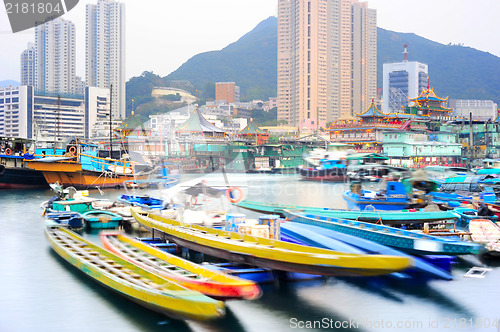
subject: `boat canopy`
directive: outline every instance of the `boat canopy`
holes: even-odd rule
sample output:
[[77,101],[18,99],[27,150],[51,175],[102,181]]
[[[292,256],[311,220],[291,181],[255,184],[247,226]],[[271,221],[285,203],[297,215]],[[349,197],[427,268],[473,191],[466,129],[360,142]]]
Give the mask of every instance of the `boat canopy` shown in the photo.
[[351,154],[347,156],[347,160],[360,160],[371,159],[384,160],[388,160],[391,158],[375,153],[354,153],[356,154]]

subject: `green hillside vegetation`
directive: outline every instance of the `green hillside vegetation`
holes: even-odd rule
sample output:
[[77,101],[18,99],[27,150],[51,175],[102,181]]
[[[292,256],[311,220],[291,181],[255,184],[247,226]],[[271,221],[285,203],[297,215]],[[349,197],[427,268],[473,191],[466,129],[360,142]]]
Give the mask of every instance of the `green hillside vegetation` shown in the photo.
[[500,58],[489,53],[458,45],[445,45],[423,38],[412,33],[400,33],[378,28],[378,78],[377,83],[378,87],[382,87],[382,63],[397,62],[402,61],[403,44],[408,42],[409,61],[416,61],[428,64],[429,68],[430,84],[438,96],[459,99],[481,99],[492,100],[500,104]]
[[[131,78],[127,83],[127,115],[132,110],[131,99],[135,99],[135,109],[141,114],[147,115],[171,110],[176,105],[160,103],[151,96],[153,86],[165,86],[181,88],[200,98],[198,104],[202,105],[207,100],[213,100],[215,96],[215,82],[224,81],[234,82],[241,87],[241,100],[266,99],[276,96],[277,64],[277,17],[270,17],[259,24],[256,28],[222,50],[203,53],[194,56],[175,71],[163,78],[151,72],[146,71],[140,76]],[[500,58],[489,53],[458,45],[445,45],[408,33],[400,33],[378,28],[377,85],[382,88],[382,63],[397,62],[402,60],[403,43],[409,43],[409,60],[429,64],[430,83],[438,96],[463,99],[490,99],[500,104]]]
[[203,53],[194,56],[165,78],[171,80],[188,80],[199,89],[209,88],[215,91],[212,87],[215,82],[235,82],[241,89],[241,100],[266,99],[276,95],[277,75],[277,17],[269,17],[258,25],[250,32],[246,34],[236,42],[229,45],[222,50]]

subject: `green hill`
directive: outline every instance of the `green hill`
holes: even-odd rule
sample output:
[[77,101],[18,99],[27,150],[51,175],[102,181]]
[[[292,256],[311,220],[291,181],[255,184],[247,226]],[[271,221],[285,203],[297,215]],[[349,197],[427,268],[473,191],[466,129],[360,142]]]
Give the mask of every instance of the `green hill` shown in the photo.
[[164,79],[171,80],[189,80],[197,89],[202,89],[208,84],[216,82],[235,82],[241,89],[241,100],[264,99],[276,95],[277,75],[277,17],[269,17],[258,25],[251,31],[232,44],[219,51],[213,51],[199,54],[194,56]]
[[[136,104],[151,101],[150,93],[153,86],[161,85],[184,88],[202,98],[214,98],[214,82],[225,81],[236,82],[241,88],[241,100],[264,99],[277,95],[277,17],[270,17],[262,22],[255,28],[237,41],[221,50],[197,54],[169,75],[162,78],[150,72],[144,72],[141,76],[131,78],[127,84],[127,109],[131,110],[130,99],[136,99]],[[429,65],[430,82],[438,95],[444,97],[470,99],[491,99],[500,105],[500,58],[489,53],[457,45],[444,45],[421,37],[411,33],[400,33],[378,28],[378,87],[382,87],[382,64],[390,62],[398,62],[402,60],[402,44],[409,43],[409,60],[422,62]]]

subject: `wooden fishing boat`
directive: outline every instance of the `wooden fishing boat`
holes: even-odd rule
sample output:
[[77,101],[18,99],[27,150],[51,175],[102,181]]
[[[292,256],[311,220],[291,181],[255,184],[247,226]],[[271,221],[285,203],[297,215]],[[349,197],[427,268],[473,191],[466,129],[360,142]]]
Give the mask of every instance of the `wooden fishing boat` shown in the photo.
[[486,219],[472,219],[469,224],[469,230],[472,234],[471,237],[474,242],[484,244],[486,249],[489,254],[496,256],[500,256],[500,227],[494,223],[490,220]]
[[292,221],[321,227],[347,234],[356,236],[365,239],[413,254],[432,255],[440,254],[445,255],[460,255],[475,254],[481,251],[481,246],[476,244],[462,241],[456,241],[451,239],[436,237],[418,232],[410,231],[382,225],[351,220],[347,220],[333,217],[328,217],[302,211],[293,211],[285,210],[284,212],[288,219]]
[[88,211],[82,214],[82,216],[87,225],[91,229],[113,229],[118,227],[122,219],[119,215],[109,211],[99,210],[91,210],[93,211]]
[[370,276],[386,274],[406,269],[413,264],[411,259],[384,255],[369,255],[349,254],[323,249],[303,246],[286,242],[230,232],[199,226],[185,224],[169,219],[157,214],[142,211],[136,208],[132,208],[132,214],[137,221],[147,228],[161,231],[168,240],[181,246],[187,248],[234,262],[292,272],[297,272],[314,274],[344,276]]
[[141,305],[154,311],[179,319],[197,319],[201,320],[214,319],[223,316],[225,312],[223,303],[212,299],[200,293],[185,288],[155,274],[147,271],[85,240],[71,231],[58,227],[46,227],[45,233],[52,247],[59,256],[99,283]]
[[301,210],[325,216],[330,216],[342,219],[355,220],[367,222],[380,223],[388,225],[399,225],[412,223],[415,224],[446,220],[456,220],[458,217],[451,212],[445,211],[433,211],[409,210],[398,211],[368,210],[358,211],[335,209],[316,207],[312,207],[289,205],[244,200],[234,205],[250,210],[270,214],[277,214],[285,217],[283,210]]
[[233,299],[245,299],[250,300],[258,298],[261,294],[260,288],[255,283],[235,277],[230,276],[220,272],[215,272],[207,268],[155,248],[140,241],[135,240],[119,233],[113,233],[103,232],[100,236],[105,248],[111,251],[122,258],[139,266],[151,272],[159,274],[166,279],[185,287],[202,293],[213,298],[222,300]]
[[57,182],[64,186],[72,186],[78,189],[82,188],[86,189],[100,187],[120,187],[124,181],[138,179],[136,180],[146,179],[153,170],[142,165],[131,161],[100,157],[97,145],[86,143],[78,142],[73,144],[70,149],[73,156],[68,160],[51,160],[47,158],[35,159],[28,162],[29,168],[42,172],[48,184]]

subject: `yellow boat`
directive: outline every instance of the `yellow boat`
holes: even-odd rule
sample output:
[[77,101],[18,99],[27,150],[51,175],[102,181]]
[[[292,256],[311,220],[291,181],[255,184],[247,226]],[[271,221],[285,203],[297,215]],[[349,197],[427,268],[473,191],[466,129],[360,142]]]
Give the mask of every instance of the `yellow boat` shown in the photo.
[[45,233],[52,247],[61,257],[99,283],[145,307],[173,318],[205,320],[219,318],[225,314],[224,303],[210,298],[200,293],[185,288],[124,260],[109,252],[85,240],[76,234],[64,228],[54,227],[47,227]]
[[343,253],[325,249],[304,246],[281,241],[230,232],[199,226],[184,224],[180,222],[168,219],[160,215],[143,211],[137,208],[131,208],[131,212],[135,219],[146,228],[159,230],[164,233],[167,239],[181,246],[213,256],[225,259],[234,262],[292,272],[339,276],[372,276],[388,274],[393,272],[400,271],[413,266],[413,260],[407,257],[400,257],[384,255],[371,255]]
[[233,299],[244,299],[251,300],[260,297],[261,291],[258,285],[251,281],[228,275],[222,272],[213,270],[152,247],[140,241],[136,240],[117,232],[102,232],[100,236],[105,248],[124,259],[135,264],[148,271],[159,274],[163,277],[189,289],[195,290],[213,298],[222,300]]

